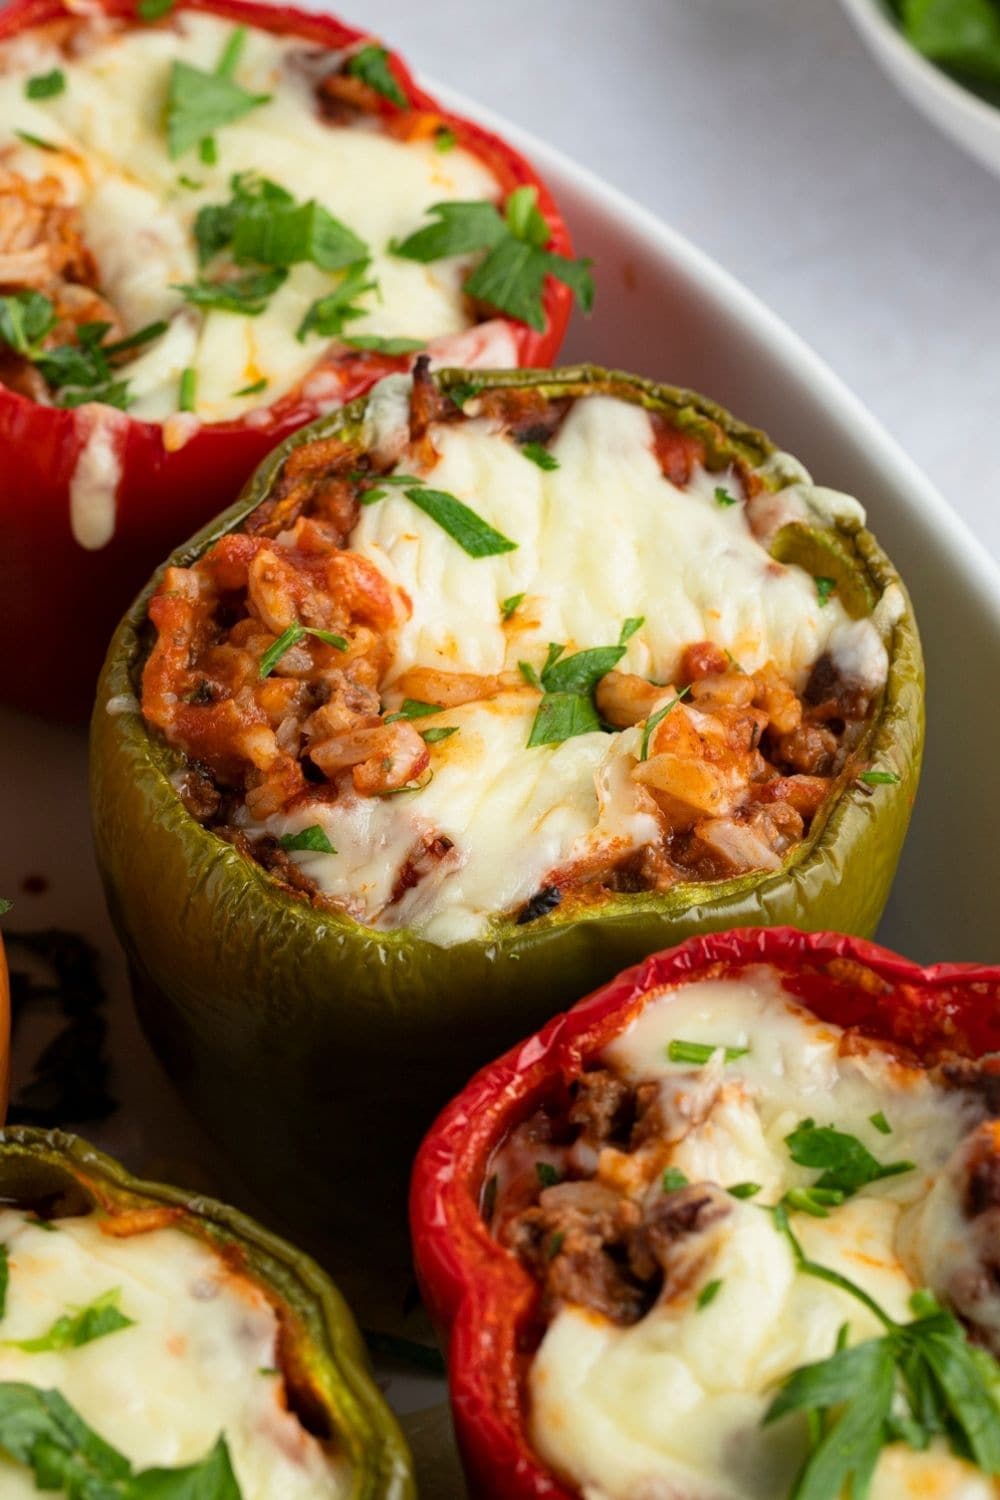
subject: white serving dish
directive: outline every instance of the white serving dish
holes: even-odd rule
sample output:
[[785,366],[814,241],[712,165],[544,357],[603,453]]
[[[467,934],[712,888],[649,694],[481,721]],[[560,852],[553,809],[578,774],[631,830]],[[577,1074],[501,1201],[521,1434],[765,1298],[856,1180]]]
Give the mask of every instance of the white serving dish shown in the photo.
[[[737,283],[680,235],[555,151],[440,88],[437,96],[502,133],[533,159],[550,183],[573,229],[579,250],[594,256],[599,291],[591,321],[576,320],[565,350],[566,362],[591,360],[701,389],[761,427],[808,464],[818,480],[862,497],[873,525],[914,592],[928,660],[931,715],[923,786],[896,887],[880,936],[889,945],[919,959],[1000,959],[994,887],[1000,838],[1000,811],[993,797],[995,745],[1000,739],[1000,706],[993,686],[1000,677],[1000,571],[915,466],[810,349]],[[81,932],[98,947],[109,987],[118,1114],[104,1125],[86,1131],[140,1172],[218,1190],[267,1220],[267,1209],[247,1196],[179,1105],[138,1032],[127,998],[124,964],[106,917],[89,845],[84,735],[0,711],[0,776],[6,811],[0,859],[0,892],[16,899],[9,929],[57,926]],[[423,1470],[422,1500],[458,1500],[455,1459],[445,1440],[446,1420],[440,1410],[418,1417],[414,1435]],[[433,1378],[393,1374],[388,1381],[390,1399],[404,1413],[441,1403],[444,1385]],[[51,884],[42,896],[20,894],[27,874],[43,874]]]
[[916,107],[938,127],[995,173],[1000,174],[1000,109],[957,82],[913,48],[900,33],[884,0],[840,0],[865,42],[884,70]]

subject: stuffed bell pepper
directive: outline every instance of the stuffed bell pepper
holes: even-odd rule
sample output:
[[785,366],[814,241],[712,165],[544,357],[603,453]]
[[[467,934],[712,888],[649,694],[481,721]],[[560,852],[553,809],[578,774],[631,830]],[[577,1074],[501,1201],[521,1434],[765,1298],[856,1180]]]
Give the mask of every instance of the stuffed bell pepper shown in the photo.
[[119,1165],[73,1136],[10,1127],[0,1133],[0,1486],[6,1500],[61,1493],[71,1500],[407,1500],[414,1495],[406,1447],[366,1368],[364,1348],[344,1302],[315,1264],[240,1214],[212,1201],[130,1178]]
[[[906,594],[852,499],[818,487],[764,438],[697,396],[591,368],[554,372],[429,375],[424,365],[288,441],[262,468],[236,507],[177,554],[122,624],[110,651],[93,723],[93,797],[97,844],[114,916],[133,965],[142,1017],[163,1058],[215,1130],[274,1191],[302,1196],[295,1172],[359,1187],[320,1197],[315,1210],[355,1229],[374,1220],[383,1249],[394,1195],[372,1189],[389,1168],[399,1188],[422,1126],[470,1070],[623,964],[694,931],[759,920],[872,931],[884,903],[917,783],[922,723],[919,645]],[[261,1097],[273,1111],[267,1140],[247,1140],[242,1121]]]
[[947,964],[924,970],[862,940],[788,929],[744,930],[692,940],[627,972],[477,1076],[434,1125],[416,1161],[411,1208],[418,1276],[447,1345],[456,1433],[476,1500],[858,1500],[997,1500],[1000,1479],[1000,969]]
[[[439,363],[498,366],[548,363],[557,350],[575,291],[587,305],[592,291],[586,265],[569,259],[569,241],[548,194],[529,166],[500,139],[442,110],[378,41],[323,15],[238,0],[14,0],[0,11],[0,576],[8,645],[3,695],[44,712],[89,712],[97,668],[118,614],[164,554],[223,507],[277,440],[429,350]],[[63,684],[57,702],[49,690],[53,669]]]

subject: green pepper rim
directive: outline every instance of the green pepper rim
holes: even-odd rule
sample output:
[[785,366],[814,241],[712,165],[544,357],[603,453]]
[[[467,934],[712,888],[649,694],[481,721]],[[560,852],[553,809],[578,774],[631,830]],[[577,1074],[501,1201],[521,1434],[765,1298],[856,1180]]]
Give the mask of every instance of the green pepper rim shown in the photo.
[[[712,908],[712,926],[746,925],[742,904],[749,893],[757,895],[763,919],[789,877],[808,884],[813,865],[872,816],[872,791],[854,781],[832,791],[805,839],[795,845],[776,872],[753,871],[728,880],[678,883],[665,892],[617,893],[581,906],[569,901],[524,925],[512,914],[493,915],[483,935],[449,946],[454,949],[488,948],[493,955],[512,947],[523,952],[561,930],[593,924],[626,926],[643,917],[678,917]],[[775,550],[781,561],[795,561],[797,529],[808,547],[822,546],[853,567],[865,596],[878,598],[895,585],[906,604],[888,639],[889,673],[881,704],[860,745],[872,768],[899,775],[898,783],[878,787],[878,811],[883,823],[902,823],[901,846],[919,777],[923,738],[922,654],[909,596],[893,564],[867,527],[841,519],[821,528],[785,526],[779,534]],[[432,377],[443,392],[473,384],[477,393],[494,389],[530,387],[551,398],[591,395],[597,388],[651,410],[668,412],[682,430],[696,433],[705,442],[710,466],[724,467],[735,457],[757,468],[779,452],[766,434],[738,420],[713,401],[689,390],[589,364],[557,370],[475,371],[444,369]],[[265,500],[288,455],[298,447],[323,438],[361,436],[368,402],[367,395],[303,428],[279,445],[257,470],[235,503],[174,553],[137,598],[112,640],[98,692],[95,724],[110,697],[135,696],[146,647],[141,635],[149,602],[167,566],[190,566],[220,537],[236,529]],[[388,955],[417,947],[440,951],[410,928],[376,929],[334,909],[318,908],[285,890],[265,871],[231,849],[182,810],[192,839],[204,842],[203,852],[228,850],[228,875],[244,885],[248,900],[263,890],[271,899],[288,903],[322,941],[331,929],[363,935]],[[148,730],[140,714],[125,714],[119,722],[130,752],[147,758],[164,779],[166,795],[181,806],[169,778],[183,766],[185,758]],[[763,480],[775,492],[797,481],[797,474],[775,470]]]
[[318,1400],[350,1465],[352,1484],[348,1500],[416,1500],[409,1453],[400,1429],[369,1374],[367,1352],[350,1309],[330,1279],[312,1259],[240,1211],[200,1194],[134,1177],[116,1160],[73,1133],[8,1125],[0,1130],[0,1199],[16,1207],[19,1167],[22,1194],[26,1178],[43,1173],[46,1185],[78,1187],[96,1207],[117,1210],[162,1206],[182,1211],[172,1227],[205,1240],[222,1251],[237,1251],[240,1265],[280,1308],[285,1335],[293,1339],[297,1365],[309,1381],[310,1395]]

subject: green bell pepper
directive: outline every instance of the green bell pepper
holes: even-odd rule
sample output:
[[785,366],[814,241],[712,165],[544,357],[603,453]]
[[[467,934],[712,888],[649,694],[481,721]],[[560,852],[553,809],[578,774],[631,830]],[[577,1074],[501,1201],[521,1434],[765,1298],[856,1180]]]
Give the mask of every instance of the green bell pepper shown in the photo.
[[[99,687],[92,732],[92,792],[97,850],[113,917],[129,956],[139,1014],[156,1050],[194,1108],[240,1163],[242,1174],[299,1225],[303,1218],[352,1296],[365,1293],[374,1268],[400,1273],[377,1309],[366,1295],[366,1316],[396,1326],[407,1264],[401,1230],[408,1163],[424,1125],[474,1068],[623,966],[692,934],[739,926],[788,924],[871,935],[887,898],[916,790],[923,737],[922,658],[912,611],[892,564],[867,529],[847,519],[830,530],[797,523],[781,528],[774,554],[834,579],[849,614],[864,615],[894,585],[904,609],[887,636],[891,670],[862,751],[884,782],[842,784],[779,869],[711,883],[680,883],[664,893],[619,894],[568,916],[559,908],[525,925],[501,915],[483,936],[441,948],[406,930],[376,930],[285,893],[268,874],[187,814],[170,779],[182,761],[132,708],[152,633],[145,614],[156,580],[139,597],[112,641]],[[712,468],[737,458],[763,470],[766,485],[779,490],[793,479],[766,438],[698,395],[582,366],[558,372],[475,373],[476,389],[532,387],[553,398],[604,390],[670,415],[675,425],[702,438]],[[173,564],[187,566],[264,500],[293,448],[328,435],[358,439],[366,404],[361,400],[299,432],[269,457],[232,508],[175,554]],[[445,391],[466,384],[469,373],[455,370],[434,377]]]
[[141,1215],[147,1228],[170,1227],[204,1241],[261,1288],[277,1311],[282,1332],[281,1359],[292,1405],[297,1397],[310,1415],[310,1425],[328,1429],[351,1472],[350,1500],[414,1500],[410,1455],[394,1419],[369,1374],[365,1349],[347,1304],[319,1267],[309,1258],[234,1209],[193,1193],[135,1179],[117,1162],[74,1135],[9,1126],[0,1130],[0,1204],[33,1212],[58,1228],[59,1217],[91,1212],[122,1221],[122,1234],[129,1216]]

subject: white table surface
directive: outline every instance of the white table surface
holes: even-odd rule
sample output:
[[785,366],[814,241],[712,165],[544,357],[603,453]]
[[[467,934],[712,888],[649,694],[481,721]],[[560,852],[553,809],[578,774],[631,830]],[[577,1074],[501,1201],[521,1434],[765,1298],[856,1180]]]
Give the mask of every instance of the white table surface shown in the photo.
[[[872,61],[835,0],[504,0],[503,5],[454,0],[342,0],[337,13],[396,45],[415,66],[544,137],[668,220],[744,281],[819,352],[903,444],[992,552],[1000,558],[1000,487],[985,443],[1000,427],[1000,184],[941,136],[897,94]],[[683,382],[685,375],[666,360],[641,372]]]

